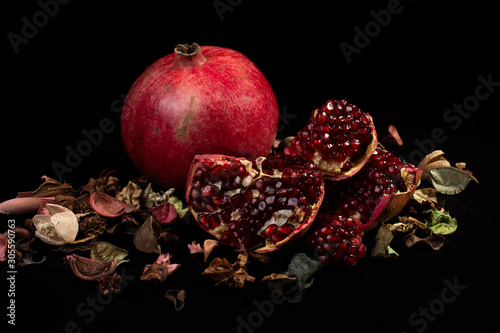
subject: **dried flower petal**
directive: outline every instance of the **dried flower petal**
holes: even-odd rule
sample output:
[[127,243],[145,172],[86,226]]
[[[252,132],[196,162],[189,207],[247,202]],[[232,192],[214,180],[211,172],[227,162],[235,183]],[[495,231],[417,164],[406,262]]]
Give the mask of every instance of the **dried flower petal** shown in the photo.
[[102,278],[113,273],[117,266],[117,262],[115,258],[113,261],[103,261],[95,260],[87,258],[74,254],[66,256],[67,261],[75,274],[80,278],[86,280],[97,280]]
[[46,204],[46,207],[50,215],[35,215],[33,220],[36,231],[35,235],[47,244],[56,245],[62,245],[74,241],[78,233],[78,222],[77,218],[73,212],[65,207],[53,204]]
[[403,146],[403,141],[398,132],[396,127],[393,125],[389,125],[388,130],[388,135],[383,138],[383,139],[379,141],[382,143],[387,143],[391,145]]
[[174,206],[167,202],[165,202],[159,206],[154,208],[151,210],[151,214],[157,219],[158,223],[163,224],[170,224],[174,222],[177,218],[177,212]]
[[140,279],[143,280],[153,281],[158,284],[164,281],[168,276],[174,272],[179,268],[180,264],[170,264],[171,256],[168,252],[167,254],[160,254],[156,261],[152,264],[146,265],[144,269]]
[[201,246],[198,242],[194,241],[192,243],[187,245],[190,252],[190,254],[202,253],[204,252]]

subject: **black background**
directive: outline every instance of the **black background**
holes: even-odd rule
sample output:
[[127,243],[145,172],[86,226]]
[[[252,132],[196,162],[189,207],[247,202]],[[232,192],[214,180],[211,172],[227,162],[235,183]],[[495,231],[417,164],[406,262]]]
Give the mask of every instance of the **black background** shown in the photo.
[[[7,36],[11,32],[21,36],[25,17],[30,23],[42,8],[36,1],[11,2],[2,8],[2,108],[4,119],[1,123],[2,166],[0,200],[12,199],[18,191],[35,190],[44,175],[55,177],[52,162],[64,163],[67,153],[65,146],[75,147],[85,138],[81,131],[97,128],[102,118],[109,118],[115,128],[63,179],[78,188],[104,169],[116,169],[123,183],[141,175],[128,160],[121,143],[118,114],[111,109],[148,65],[171,52],[177,43],[224,46],[244,53],[260,68],[273,87],[283,116],[278,137],[294,135],[305,123],[311,111],[330,98],[344,98],[372,115],[381,138],[389,124],[396,124],[406,144],[397,153],[408,158],[423,150],[415,141],[429,141],[435,128],[443,129],[447,139],[434,148],[443,149],[451,162],[465,161],[480,181],[455,197],[442,197],[460,225],[458,230],[438,253],[420,246],[407,250],[399,243],[394,244],[401,257],[394,260],[363,259],[353,270],[334,265],[322,270],[300,304],[276,304],[267,316],[259,315],[257,304],[270,299],[270,292],[260,280],[265,274],[284,271],[292,255],[302,249],[300,244],[275,254],[270,265],[251,263],[247,268],[257,281],[238,290],[217,285],[199,274],[207,267],[199,256],[190,258],[185,244],[208,237],[192,222],[180,221],[176,228],[181,241],[177,246],[163,246],[163,252],[171,252],[182,267],[157,288],[139,279],[143,266],[156,260],[155,256],[135,252],[130,236],[110,237],[105,239],[130,250],[131,262],[118,268],[132,279],[120,294],[113,295],[99,311],[92,312],[87,300],[98,297],[94,283],[77,279],[63,262],[63,256],[38,241],[33,246],[48,255],[47,263],[20,268],[16,277],[16,329],[35,326],[39,332],[63,332],[67,323],[73,321],[82,332],[136,330],[230,332],[290,330],[302,327],[332,331],[348,326],[354,332],[375,329],[386,332],[467,332],[490,332],[497,328],[499,267],[498,224],[498,126],[493,120],[498,109],[499,87],[455,128],[442,118],[446,110],[474,95],[481,76],[499,82],[498,21],[493,4],[453,2],[438,7],[434,1],[402,1],[388,24],[373,32],[369,42],[347,62],[338,44],[343,42],[354,45],[355,26],[362,30],[374,20],[373,13],[387,8],[389,1],[352,2],[308,2],[222,1],[232,8],[219,14],[212,1],[163,4],[156,2],[68,2],[44,22],[41,15],[37,33],[20,46],[17,54]],[[437,304],[446,286],[445,281],[468,287],[431,320],[412,326],[410,315]],[[186,309],[177,313],[163,296],[167,289],[185,289],[188,295]],[[231,251],[221,249],[213,255],[235,258]],[[6,229],[7,216],[1,216],[2,231]],[[26,217],[18,215],[16,222],[21,226]],[[2,313],[2,325],[8,319]],[[256,324],[243,327],[241,322]],[[7,285],[0,294],[7,294]]]

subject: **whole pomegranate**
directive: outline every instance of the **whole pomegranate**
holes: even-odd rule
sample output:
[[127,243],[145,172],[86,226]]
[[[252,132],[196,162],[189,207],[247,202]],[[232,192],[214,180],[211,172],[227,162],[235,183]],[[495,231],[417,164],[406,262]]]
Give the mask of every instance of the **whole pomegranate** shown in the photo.
[[122,113],[121,128],[123,142],[128,156],[139,170],[152,181],[165,187],[185,188],[188,170],[194,156],[198,154],[220,154],[246,157],[250,159],[268,155],[276,135],[279,119],[279,112],[275,96],[270,85],[262,73],[249,59],[239,52],[226,48],[211,46],[202,46],[195,43],[191,45],[180,44],[175,47],[174,52],[156,61],[144,71],[134,83],[127,95]]

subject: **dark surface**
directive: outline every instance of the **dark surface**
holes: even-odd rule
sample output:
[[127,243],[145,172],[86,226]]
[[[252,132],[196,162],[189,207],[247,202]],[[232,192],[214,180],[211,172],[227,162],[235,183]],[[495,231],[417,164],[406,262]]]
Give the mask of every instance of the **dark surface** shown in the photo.
[[[2,11],[2,38],[3,97],[2,146],[1,201],[11,198],[19,191],[36,189],[42,175],[54,176],[53,161],[64,163],[68,146],[74,148],[85,138],[82,131],[97,128],[102,119],[109,118],[114,127],[73,170],[62,177],[76,188],[85,184],[90,177],[97,177],[102,169],[116,169],[123,183],[140,176],[123,151],[119,130],[119,101],[139,74],[155,60],[173,51],[177,42],[224,46],[244,53],[263,71],[275,91],[282,115],[279,138],[293,135],[304,125],[311,111],[330,98],[344,98],[372,115],[381,138],[389,124],[396,124],[406,144],[397,153],[415,162],[430,145],[436,127],[443,133],[434,148],[443,149],[451,162],[464,161],[479,180],[458,196],[446,197],[446,206],[458,220],[459,228],[438,253],[423,247],[406,249],[398,238],[394,244],[401,257],[394,260],[362,259],[353,270],[335,264],[320,271],[300,304],[275,304],[269,309],[271,293],[260,280],[265,274],[284,271],[294,253],[303,250],[301,243],[273,255],[270,265],[251,263],[247,268],[257,281],[240,289],[231,289],[199,275],[207,267],[200,256],[190,257],[185,244],[208,237],[192,222],[181,221],[174,229],[181,239],[177,246],[163,246],[163,252],[170,252],[182,267],[158,287],[139,280],[143,267],[157,258],[134,250],[130,235],[105,237],[115,245],[129,249],[131,261],[117,270],[130,278],[122,293],[101,299],[93,283],[78,279],[63,262],[64,256],[37,240],[32,247],[49,257],[46,263],[19,268],[16,278],[16,330],[35,326],[39,332],[78,332],[180,330],[214,332],[263,332],[296,330],[298,325],[331,331],[348,326],[352,332],[374,330],[388,332],[492,332],[498,330],[499,271],[498,170],[498,126],[493,120],[498,108],[500,84],[481,89],[479,77],[500,83],[497,16],[493,5],[455,3],[437,8],[433,2],[407,0],[395,7],[389,23],[377,31],[373,13],[387,8],[391,1],[321,5],[314,2],[275,5],[262,1],[232,1],[232,11],[224,11],[221,20],[211,0],[197,6],[188,2],[164,8],[152,3],[106,5],[72,2],[52,8],[52,16],[37,14],[42,8],[35,0],[7,4]],[[363,30],[368,23],[373,35],[348,64],[339,45],[344,42],[355,46],[355,26]],[[8,37],[9,31],[21,36],[25,20],[33,22],[33,14],[41,21],[38,31],[15,51]],[[443,117],[451,107],[472,100],[478,90],[482,94],[490,93],[472,111],[451,119]],[[177,313],[163,296],[168,289],[185,289],[188,297],[185,309]],[[3,232],[10,217],[20,226],[28,216],[0,216],[0,225]],[[220,249],[215,255],[235,259],[230,249]],[[448,285],[458,285],[455,296]],[[4,282],[1,293],[6,295],[8,287]],[[366,233],[367,244],[374,234]],[[2,313],[2,324],[9,319]]]

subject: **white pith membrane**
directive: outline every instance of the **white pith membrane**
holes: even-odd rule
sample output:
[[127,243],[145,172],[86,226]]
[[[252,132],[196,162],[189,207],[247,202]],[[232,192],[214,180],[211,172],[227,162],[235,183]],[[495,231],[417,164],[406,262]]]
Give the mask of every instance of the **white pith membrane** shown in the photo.
[[[257,235],[263,237],[264,245],[258,249],[264,251],[272,249],[285,242],[290,238],[294,236],[296,229],[300,227],[305,218],[307,213],[298,204],[292,209],[288,208],[275,210],[272,214],[271,217],[265,220],[257,232]],[[237,158],[233,160],[241,163],[245,167],[246,175],[242,177],[238,176],[234,178],[233,182],[242,186],[239,188],[228,190],[223,190],[222,185],[222,181],[210,182],[207,176],[205,185],[212,185],[218,188],[218,193],[223,195],[231,202],[232,197],[241,193],[242,190],[250,188],[261,178],[272,178],[281,179],[284,173],[273,168],[273,174],[267,173],[267,170],[263,170],[262,163],[267,159],[264,157],[260,157],[255,160],[255,166],[251,161]],[[229,223],[232,221],[237,222],[242,216],[243,210],[248,207],[241,208],[231,207],[236,209],[231,212],[230,219],[222,222],[218,227],[214,228],[207,227],[213,235],[220,239],[225,231],[229,229]],[[269,238],[262,235],[270,225],[274,225],[278,228],[287,225],[293,229],[286,237],[275,243]],[[216,215],[225,211],[226,207],[223,208],[219,208],[209,213],[191,208],[193,214],[198,221],[199,215]],[[225,160],[212,160],[215,164],[211,167],[212,171],[216,165],[227,166],[232,162]],[[260,193],[258,189],[250,189],[251,199],[259,197]],[[320,202],[313,205],[309,204],[311,212],[315,211]]]

